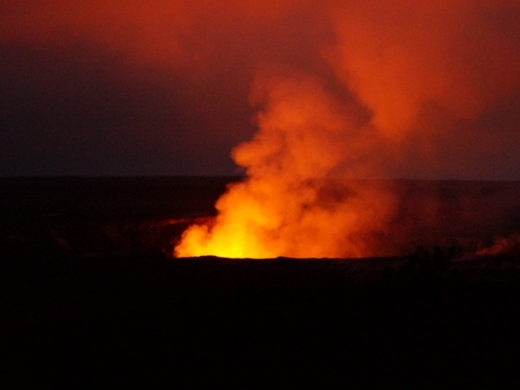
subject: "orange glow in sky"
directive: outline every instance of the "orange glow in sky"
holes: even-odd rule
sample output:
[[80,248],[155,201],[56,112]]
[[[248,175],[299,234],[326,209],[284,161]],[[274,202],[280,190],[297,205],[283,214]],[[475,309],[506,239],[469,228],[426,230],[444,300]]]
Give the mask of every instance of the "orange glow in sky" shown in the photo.
[[388,234],[395,209],[395,197],[386,190],[348,179],[391,178],[520,179],[519,151],[520,139],[520,3],[516,0],[376,0],[190,1],[145,0],[72,2],[63,0],[6,0],[0,15],[0,128],[7,129],[3,141],[3,174],[34,174],[45,167],[44,174],[162,175],[233,174],[237,165],[246,175],[244,182],[232,185],[217,203],[218,217],[187,229],[175,250],[176,257],[212,254],[228,257],[358,257],[379,253],[376,237]]

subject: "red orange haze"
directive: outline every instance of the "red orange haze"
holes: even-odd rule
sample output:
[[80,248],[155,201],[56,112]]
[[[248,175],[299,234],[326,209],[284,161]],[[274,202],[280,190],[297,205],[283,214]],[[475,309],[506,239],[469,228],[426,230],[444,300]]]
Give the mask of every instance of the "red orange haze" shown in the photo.
[[[258,77],[253,92],[253,103],[261,108],[257,115],[258,133],[250,140],[233,149],[233,161],[246,169],[247,177],[244,182],[231,185],[217,203],[218,216],[212,221],[190,226],[175,249],[176,257],[212,255],[235,258],[306,257],[359,257],[384,254],[374,238],[387,234],[395,208],[393,193],[364,184],[346,184],[340,196],[331,195],[330,180],[339,178],[380,177],[385,174],[385,165],[406,157],[407,141],[411,136],[426,140],[447,130],[428,125],[429,116],[456,118],[461,121],[475,118],[489,107],[518,90],[520,57],[512,42],[498,30],[482,24],[483,12],[490,11],[493,5],[519,7],[515,2],[490,2],[486,6],[474,1],[352,1],[331,5],[331,20],[337,34],[335,46],[323,48],[323,55],[327,58],[339,81],[352,93],[357,104],[364,106],[372,114],[360,123],[350,102],[342,101],[329,92],[322,81],[312,76],[298,74],[287,77]],[[436,164],[435,145],[418,143],[422,157],[430,164]],[[475,59],[483,64],[475,66]]]
[[[520,81],[520,56],[513,44],[519,37],[503,36],[499,26],[486,24],[485,12],[496,12],[492,6],[519,9],[517,2],[507,1],[476,2],[467,0],[445,1],[414,1],[353,0],[331,4],[330,20],[336,33],[336,42],[322,51],[338,81],[353,95],[342,99],[330,92],[319,77],[294,72],[287,77],[259,75],[253,88],[252,103],[260,107],[256,119],[258,131],[251,141],[240,144],[231,153],[235,162],[246,169],[247,177],[244,182],[231,185],[216,205],[218,214],[212,221],[193,225],[185,231],[174,253],[178,257],[212,255],[232,258],[311,257],[334,257],[341,258],[371,256],[386,253],[378,244],[377,237],[389,235],[390,223],[396,210],[396,200],[391,191],[358,182],[343,183],[340,191],[330,184],[342,178],[383,177],[395,160],[405,159],[411,137],[426,141],[415,144],[428,164],[437,164],[436,145],[429,142],[432,138],[449,136],[452,121],[470,121],[519,90]],[[362,121],[352,104],[365,107],[370,114]],[[445,127],[435,128],[427,121],[433,121]]]
[[[347,192],[334,194],[327,180],[347,157],[355,161],[360,150],[370,147],[363,131],[359,131],[348,114],[348,107],[339,105],[324,89],[320,82],[305,74],[290,79],[258,81],[261,90],[255,98],[263,102],[263,108],[257,118],[259,130],[252,141],[241,144],[233,150],[233,157],[237,164],[246,168],[248,177],[244,182],[232,185],[216,204],[219,215],[211,223],[191,226],[184,234],[181,243],[175,248],[177,256],[200,256],[209,254],[232,258],[267,258],[280,256],[299,257],[357,257],[370,253],[369,234],[383,230],[393,201],[389,195],[366,186],[351,184]],[[355,172],[356,167],[344,169]]]
[[[176,140],[188,150],[210,135],[217,145],[229,139],[246,140],[232,150],[233,161],[247,173],[243,182],[232,184],[216,204],[217,217],[189,226],[173,252],[176,257],[211,255],[236,258],[307,257],[358,257],[396,253],[400,244],[388,245],[393,238],[402,243],[394,230],[396,217],[402,210],[403,199],[390,185],[363,179],[408,178],[490,178],[520,175],[517,159],[520,142],[520,1],[514,0],[367,0],[199,1],[134,0],[123,3],[113,0],[83,2],[8,0],[0,17],[0,46],[15,43],[38,46],[68,47],[80,42],[116,54],[139,69],[167,70],[178,83],[171,99],[188,108],[195,116],[213,112],[215,128],[198,130],[189,126]],[[217,122],[236,107],[238,94],[248,89],[256,134]],[[503,166],[514,167],[516,174],[505,175]],[[205,100],[200,97],[214,96],[220,97]]]

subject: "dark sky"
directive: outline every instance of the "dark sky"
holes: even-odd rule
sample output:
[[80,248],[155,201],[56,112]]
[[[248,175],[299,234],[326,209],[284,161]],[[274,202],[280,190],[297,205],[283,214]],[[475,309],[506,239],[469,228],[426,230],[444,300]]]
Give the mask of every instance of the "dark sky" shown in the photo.
[[[268,104],[253,97],[265,73],[287,78],[303,73],[319,81],[335,100],[348,105],[357,124],[353,132],[363,132],[356,147],[370,168],[356,171],[375,176],[426,178],[520,180],[520,0],[372,0],[190,1],[151,0],[70,2],[66,0],[5,0],[0,3],[0,175],[227,175],[241,172],[230,156],[232,148],[252,138],[258,128],[254,116]],[[350,163],[346,152],[339,165]]]

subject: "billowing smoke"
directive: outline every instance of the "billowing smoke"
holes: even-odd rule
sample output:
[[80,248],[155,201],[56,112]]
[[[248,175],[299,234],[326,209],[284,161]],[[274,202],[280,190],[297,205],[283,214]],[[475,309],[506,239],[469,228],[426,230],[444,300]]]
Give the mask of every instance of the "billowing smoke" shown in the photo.
[[[453,231],[446,223],[456,221],[451,209],[447,220],[438,217],[436,202],[408,207],[406,197],[389,182],[365,179],[403,178],[426,179],[520,179],[519,149],[520,141],[520,3],[516,0],[286,0],[273,3],[262,1],[128,1],[123,5],[115,0],[83,2],[19,0],[6,2],[0,21],[0,48],[22,42],[25,46],[71,48],[79,42],[103,52],[116,53],[118,58],[133,65],[127,76],[129,82],[162,76],[174,81],[168,95],[182,119],[166,130],[176,134],[175,142],[152,142],[170,147],[172,156],[192,151],[194,162],[233,140],[233,160],[248,174],[244,182],[232,186],[216,205],[219,213],[214,220],[189,227],[176,249],[176,256],[211,254],[233,257],[348,257],[398,253],[415,232],[423,232],[422,237],[435,242],[435,231]],[[243,106],[248,93],[257,133],[230,118],[251,116]],[[465,202],[459,208],[472,216]],[[9,72],[4,84],[13,83]],[[105,106],[103,99],[92,106]]]
[[477,250],[476,255],[496,255],[503,254],[501,255],[512,254],[520,254],[520,234],[516,232],[511,234],[507,237],[496,237],[492,245],[488,246],[489,247],[484,246]]
[[[499,0],[411,1],[353,0],[338,5],[334,18],[338,38],[337,45],[327,54],[339,78],[373,114],[372,121],[382,135],[397,147],[397,171],[404,169],[413,175],[415,169],[410,166],[416,164],[417,172],[430,173],[430,177],[463,176],[476,179],[481,178],[475,172],[488,174],[494,170],[489,165],[490,157],[501,153],[512,159],[516,149],[498,148],[499,140],[507,137],[518,146],[518,105],[520,89],[520,53],[515,49],[520,42],[520,29],[512,27],[520,22],[520,4],[516,1]],[[494,124],[491,116],[509,116],[509,123],[497,120]],[[512,100],[517,112],[512,117]]]
[[[296,73],[304,71],[325,82],[327,91],[341,91],[371,115],[371,123],[385,144],[383,170],[387,177],[478,179],[519,179],[520,166],[517,162],[520,113],[520,5],[517,0],[419,0],[286,0],[269,3],[257,0],[245,2],[235,0],[190,2],[182,0],[128,1],[123,4],[114,0],[81,2],[32,0],[3,1],[0,17],[0,51],[15,45],[27,51],[19,54],[20,62],[11,73],[9,64],[2,63],[2,86],[24,79],[23,68],[32,73],[31,56],[48,67],[49,57],[68,58],[61,52],[76,53],[86,49],[112,54],[107,60],[129,62],[133,67],[120,70],[130,83],[144,84],[159,76],[169,88],[171,110],[190,117],[161,128],[161,132],[179,133],[171,142],[171,155],[185,153],[187,143],[194,154],[215,156],[214,148],[224,148],[250,138],[253,130],[247,123],[247,92],[259,68],[267,66],[284,68]],[[72,61],[78,72],[58,66],[41,77],[54,77],[40,89],[49,90],[58,79],[55,74],[67,73],[72,78],[95,74],[92,70],[104,55]],[[7,102],[16,100],[27,85],[12,86],[13,94],[4,98]],[[101,101],[85,105],[97,107],[107,105]],[[201,138],[213,140],[210,145],[198,142]],[[50,56],[37,57],[47,50]],[[100,122],[99,128],[110,126]]]
[[[348,178],[384,177],[414,173],[414,163],[434,176],[449,173],[450,163],[442,153],[457,151],[469,159],[460,162],[451,173],[470,174],[475,157],[466,147],[485,154],[487,139],[495,133],[512,129],[483,129],[479,125],[496,106],[518,98],[520,82],[520,54],[514,49],[520,42],[520,32],[510,24],[520,22],[520,5],[510,1],[412,1],[353,0],[331,4],[331,20],[336,32],[336,43],[323,49],[323,54],[336,75],[336,88],[344,88],[344,96],[337,96],[318,77],[300,75],[296,69],[291,77],[258,77],[254,87],[252,104],[261,104],[257,120],[259,130],[252,141],[240,145],[232,151],[235,162],[246,169],[246,182],[233,185],[217,204],[219,215],[212,223],[193,226],[186,231],[176,249],[176,256],[195,256],[213,254],[229,257],[352,257],[394,253],[407,237],[412,242],[415,230],[430,228],[429,242],[438,238],[435,210],[416,210],[413,227],[405,225],[410,216],[402,213],[404,202],[390,186],[338,180]],[[518,142],[517,127],[512,133]],[[471,131],[473,138],[463,140]]]
[[[176,249],[176,256],[196,256],[214,254],[226,257],[251,258],[264,258],[280,256],[299,257],[357,257],[373,253],[370,237],[386,228],[393,198],[373,187],[354,183],[347,185],[337,180],[337,169],[354,174],[358,173],[358,166],[365,170],[364,155],[375,148],[373,129],[365,128],[353,120],[352,107],[342,105],[327,92],[319,81],[309,76],[301,74],[288,79],[260,78],[253,93],[253,103],[260,103],[262,108],[257,117],[259,130],[252,141],[241,144],[233,150],[233,157],[237,164],[246,168],[248,178],[245,182],[232,185],[216,204],[219,215],[212,224],[193,225],[184,233],[182,241]],[[349,166],[340,167],[347,161]]]

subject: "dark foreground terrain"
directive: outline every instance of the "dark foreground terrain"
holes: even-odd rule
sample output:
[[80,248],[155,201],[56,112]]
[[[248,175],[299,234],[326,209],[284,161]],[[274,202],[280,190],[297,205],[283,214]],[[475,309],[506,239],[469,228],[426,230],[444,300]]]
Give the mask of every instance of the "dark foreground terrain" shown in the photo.
[[[182,388],[236,384],[245,387],[326,387],[341,380],[352,388],[402,387],[405,383],[417,388],[517,387],[520,358],[520,257],[514,254],[477,257],[455,251],[426,249],[403,257],[356,260],[230,260],[213,258],[175,259],[168,257],[175,239],[191,219],[213,213],[212,203],[224,189],[229,178],[166,179],[2,179],[0,242],[0,374],[1,388],[54,388],[58,383],[73,388],[99,388],[104,385],[153,387],[170,383]],[[297,363],[311,363],[311,369],[298,367]]]

